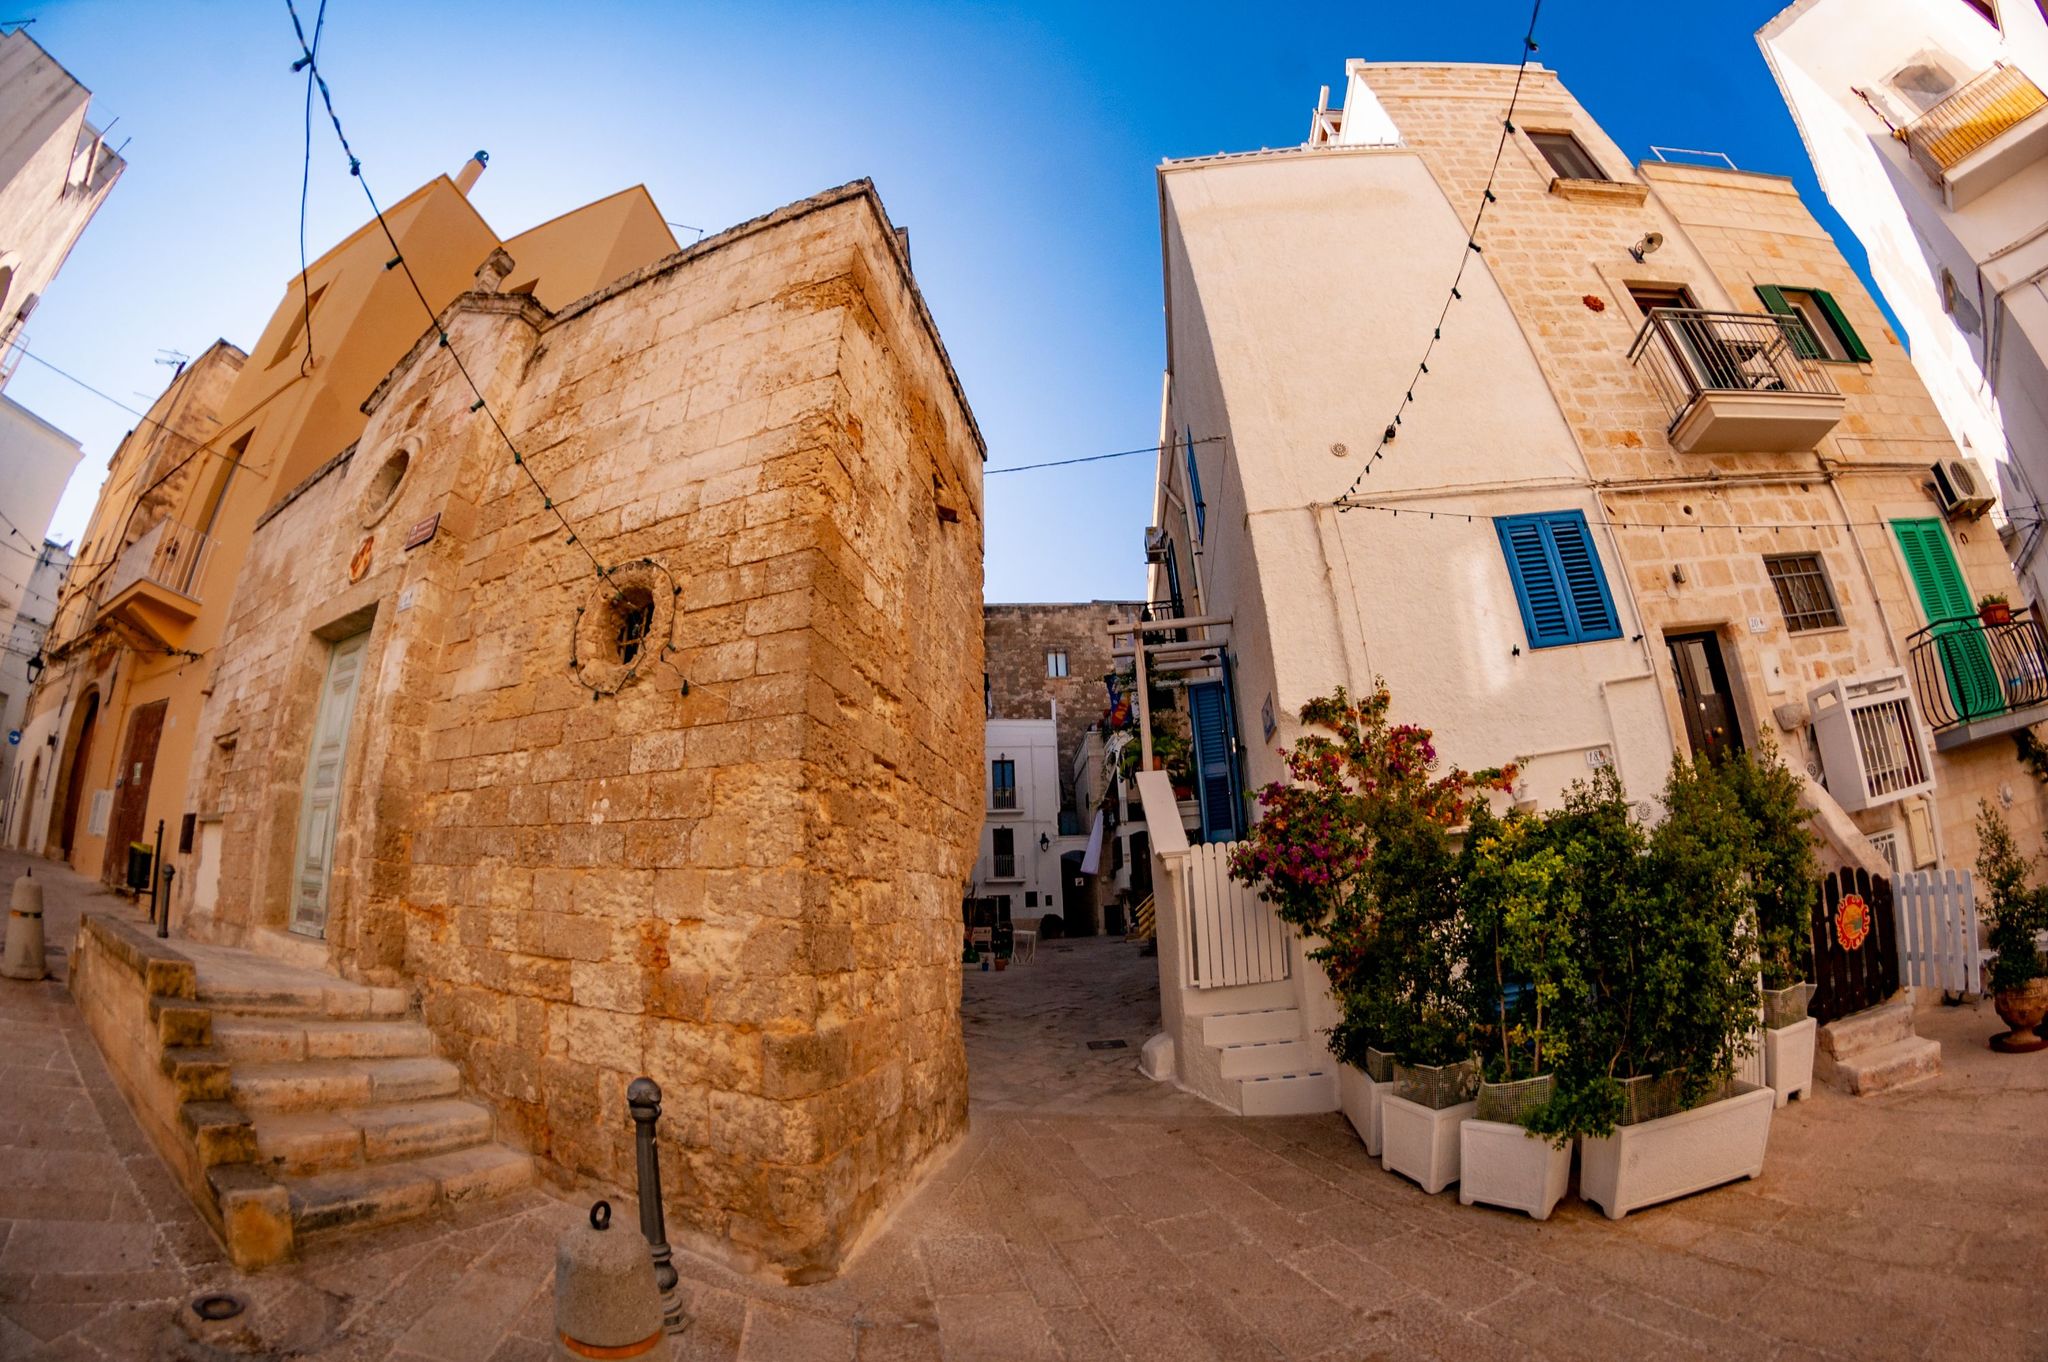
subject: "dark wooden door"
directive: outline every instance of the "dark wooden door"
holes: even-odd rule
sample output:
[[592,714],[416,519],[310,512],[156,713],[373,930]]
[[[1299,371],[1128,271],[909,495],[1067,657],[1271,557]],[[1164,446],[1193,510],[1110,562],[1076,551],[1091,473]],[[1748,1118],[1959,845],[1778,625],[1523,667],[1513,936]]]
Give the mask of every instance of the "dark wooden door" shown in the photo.
[[100,694],[95,690],[86,696],[84,716],[79,724],[69,757],[69,767],[64,779],[64,799],[63,812],[59,822],[59,844],[62,858],[68,861],[72,854],[79,826],[86,816],[84,808],[85,785],[95,736]]
[[1713,633],[1668,636],[1667,641],[1690,748],[1695,757],[1713,757],[1743,750],[1743,743],[1718,639]]
[[1886,1001],[1899,987],[1899,966],[1890,879],[1847,867],[1824,878],[1811,916],[1815,990],[1808,1012],[1823,1024]]
[[155,761],[164,726],[168,701],[162,700],[137,708],[132,715],[121,764],[116,773],[117,790],[103,860],[102,879],[108,883],[126,882],[129,843],[142,841]]

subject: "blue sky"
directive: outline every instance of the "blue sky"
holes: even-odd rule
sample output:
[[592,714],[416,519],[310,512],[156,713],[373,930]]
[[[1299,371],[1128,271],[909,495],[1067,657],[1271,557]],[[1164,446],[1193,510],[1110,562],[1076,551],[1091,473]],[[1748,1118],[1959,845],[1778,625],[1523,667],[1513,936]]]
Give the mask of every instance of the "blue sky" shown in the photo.
[[[473,199],[503,236],[635,182],[645,182],[670,220],[714,231],[826,187],[867,175],[910,237],[918,275],[990,444],[989,468],[1146,446],[1156,435],[1163,347],[1154,165],[1162,158],[1299,143],[1320,84],[1341,88],[1345,58],[1513,61],[1529,14],[1527,0],[1261,8],[1215,5],[396,4],[331,0],[321,61],[366,174],[385,203],[485,147],[493,159]],[[131,164],[30,326],[32,351],[139,409],[168,379],[158,348],[196,354],[218,336],[249,345],[297,269],[303,82],[284,0],[271,4],[12,3],[0,18],[36,18],[30,32],[91,89]],[[1654,143],[1725,150],[1741,168],[1789,174],[1859,266],[1862,252],[1828,209],[1751,35],[1777,3],[1625,6],[1550,0],[1538,29],[1539,53],[1632,156]],[[990,601],[1125,597],[1142,586],[1141,530],[1149,514],[1151,460],[1143,456],[988,480],[987,594]],[[134,418],[25,361],[8,394],[80,438],[87,454],[52,527],[60,540],[81,531],[109,456]],[[316,124],[308,247],[315,256],[362,221],[365,207],[329,129]]]

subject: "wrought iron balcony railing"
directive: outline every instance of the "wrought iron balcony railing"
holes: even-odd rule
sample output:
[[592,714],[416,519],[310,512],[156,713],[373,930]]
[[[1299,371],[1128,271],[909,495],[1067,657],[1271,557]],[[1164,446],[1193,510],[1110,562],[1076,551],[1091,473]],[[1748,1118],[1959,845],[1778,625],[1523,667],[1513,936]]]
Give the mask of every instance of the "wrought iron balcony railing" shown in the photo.
[[1845,402],[1818,358],[1821,348],[1801,317],[1772,314],[1660,308],[1651,310],[1629,353],[1632,363],[1649,378],[1670,415],[1667,431],[1677,449],[1707,452],[1807,450],[1840,419]]
[[1962,163],[2047,107],[2048,98],[2022,71],[2000,63],[1974,77],[1898,132],[1916,161],[1936,182],[1946,184],[1949,177]]
[[1940,620],[1908,638],[1911,669],[1921,710],[1941,747],[2007,731],[2043,716],[2038,711],[2048,707],[2048,636],[2033,608],[2014,610],[2007,622],[1989,623],[1977,616]]

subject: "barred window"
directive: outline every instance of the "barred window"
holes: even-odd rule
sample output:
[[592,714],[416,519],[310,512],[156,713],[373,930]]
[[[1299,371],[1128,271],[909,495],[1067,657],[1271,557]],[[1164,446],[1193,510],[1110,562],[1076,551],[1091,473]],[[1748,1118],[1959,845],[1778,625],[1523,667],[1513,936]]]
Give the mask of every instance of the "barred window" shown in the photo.
[[1765,563],[1790,631],[1795,632],[1840,626],[1842,621],[1819,556],[1814,554],[1794,554],[1766,557]]

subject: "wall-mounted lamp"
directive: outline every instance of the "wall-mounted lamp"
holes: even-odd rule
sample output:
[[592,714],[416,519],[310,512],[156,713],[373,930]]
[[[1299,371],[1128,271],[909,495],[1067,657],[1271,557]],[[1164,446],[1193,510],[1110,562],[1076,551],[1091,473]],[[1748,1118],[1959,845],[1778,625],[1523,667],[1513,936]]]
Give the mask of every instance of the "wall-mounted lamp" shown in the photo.
[[1647,233],[1636,243],[1627,249],[1636,262],[1642,263],[1647,255],[1656,252],[1664,243],[1664,236],[1660,232],[1652,231]]
[[1041,833],[1039,844],[1041,852],[1048,851],[1050,844],[1050,840],[1047,834]]
[[37,680],[45,669],[46,664],[39,651],[30,656],[25,663],[25,669],[28,680],[33,683]]

